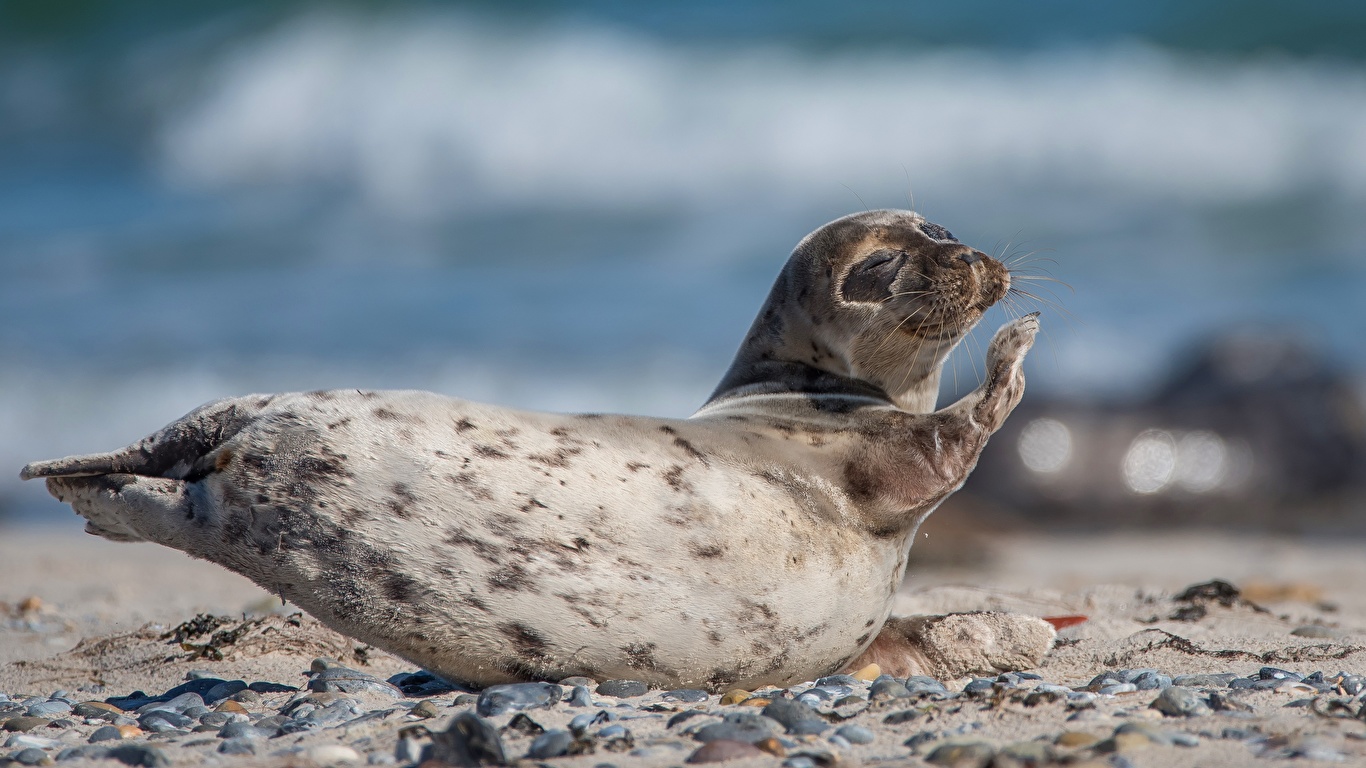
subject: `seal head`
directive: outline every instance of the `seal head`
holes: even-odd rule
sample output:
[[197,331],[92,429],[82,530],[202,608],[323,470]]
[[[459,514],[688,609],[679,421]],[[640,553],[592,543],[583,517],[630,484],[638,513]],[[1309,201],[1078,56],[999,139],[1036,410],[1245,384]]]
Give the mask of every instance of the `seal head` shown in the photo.
[[1010,274],[1002,263],[958,241],[948,230],[911,211],[881,210],[845,216],[822,227],[801,240],[786,264],[725,377],[712,395],[711,402],[751,394],[792,391],[863,394],[887,398],[903,411],[925,414],[934,410],[944,358],[977,323],[986,309],[1005,296],[1010,286]]

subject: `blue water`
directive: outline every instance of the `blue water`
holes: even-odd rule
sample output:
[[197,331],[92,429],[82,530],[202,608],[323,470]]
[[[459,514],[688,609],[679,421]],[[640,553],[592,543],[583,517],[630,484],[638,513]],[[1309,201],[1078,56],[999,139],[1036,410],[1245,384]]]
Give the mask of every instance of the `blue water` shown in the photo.
[[[132,5],[121,15],[102,4],[74,3],[84,15],[10,23],[0,67],[0,509],[51,514],[39,489],[10,480],[27,459],[120,446],[208,399],[254,391],[341,386],[417,387],[528,408],[689,414],[713,387],[791,246],[807,231],[854,209],[912,205],[982,250],[1027,259],[1071,287],[1043,284],[1046,337],[1028,363],[1031,388],[1081,396],[1134,392],[1160,378],[1181,348],[1207,334],[1246,323],[1298,329],[1351,371],[1366,370],[1366,216],[1366,59],[1355,36],[1366,15],[1349,4],[1315,3],[1291,22],[1243,9],[1241,26],[1221,22],[1227,3],[1110,4],[1089,14],[1059,2],[1052,16],[1000,1],[908,7],[874,2],[837,15],[822,3],[572,4],[371,7],[293,4]],[[951,367],[960,390],[975,382],[984,340],[1005,315],[996,309]]]

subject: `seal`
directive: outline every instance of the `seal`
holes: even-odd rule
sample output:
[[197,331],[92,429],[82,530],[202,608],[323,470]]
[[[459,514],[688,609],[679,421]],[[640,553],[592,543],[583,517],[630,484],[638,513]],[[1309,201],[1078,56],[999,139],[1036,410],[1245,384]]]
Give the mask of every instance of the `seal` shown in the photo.
[[571,676],[639,679],[658,686],[719,689],[799,682],[845,668],[866,652],[910,670],[936,668],[922,627],[888,619],[918,524],[966,479],[984,446],[1023,396],[1022,362],[1039,326],[1036,314],[1003,325],[989,344],[982,386],[946,408],[934,410],[944,358],[1011,285],[1007,268],[911,211],[874,211],[843,217],[820,228],[797,244],[719,387],[690,419],[522,412],[413,391],[331,391],[238,397],[208,404],[124,450],[28,464],[23,478],[46,478],[50,492],[88,520],[87,532],[122,541],[149,540],[219,564],[300,606],[329,626],[453,680],[487,684]]

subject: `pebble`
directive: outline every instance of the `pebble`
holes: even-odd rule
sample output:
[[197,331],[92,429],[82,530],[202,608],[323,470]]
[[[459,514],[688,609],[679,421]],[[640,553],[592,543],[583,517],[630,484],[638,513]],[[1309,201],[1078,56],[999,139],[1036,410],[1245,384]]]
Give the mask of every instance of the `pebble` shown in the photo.
[[1210,707],[1201,699],[1196,691],[1190,688],[1179,686],[1172,686],[1163,690],[1149,706],[1165,715],[1175,717],[1186,717],[1208,715],[1211,711]]
[[54,739],[41,737],[29,734],[15,734],[6,740],[4,744],[5,748],[24,748],[53,749],[64,745],[61,741]]
[[1116,683],[1103,686],[1095,691],[1097,693],[1101,695],[1115,695],[1134,692],[1139,690],[1136,684],[1130,683]]
[[[470,712],[465,712],[454,717],[446,731],[432,734],[433,742],[430,758],[439,762],[459,766],[488,764],[503,765],[508,762],[499,732],[490,722]],[[548,686],[558,691],[560,686]]]
[[561,699],[562,691],[561,686],[545,683],[517,683],[490,686],[480,693],[476,706],[477,715],[486,717],[513,711],[550,707]]
[[574,707],[592,707],[593,703],[589,689],[583,685],[578,685],[573,688],[568,699],[568,705]]
[[836,735],[853,744],[859,745],[872,743],[874,740],[874,733],[869,729],[859,725],[852,724],[843,726],[837,730]]
[[73,707],[69,704],[63,701],[57,700],[49,700],[34,704],[27,709],[26,715],[34,717],[57,718],[63,717],[73,712]]
[[817,712],[805,704],[793,699],[778,699],[770,702],[762,711],[762,715],[781,723],[789,735],[818,735],[829,728],[830,724],[820,717]]
[[159,768],[170,765],[170,760],[162,750],[154,746],[146,744],[129,744],[112,747],[104,754],[109,758],[117,760],[127,765],[144,768]]
[[1226,687],[1239,676],[1234,673],[1218,673],[1216,674],[1197,674],[1176,676],[1172,680],[1173,685],[1185,687],[1209,687],[1213,688]]
[[782,724],[770,718],[753,712],[740,712],[733,714],[728,714],[722,722],[708,724],[698,729],[692,736],[697,740],[703,742],[719,740],[742,741],[750,744],[768,737],[776,735],[784,730]]
[[218,683],[204,693],[203,696],[204,701],[209,704],[214,704],[227,699],[232,696],[248,689],[248,685],[245,681],[239,680],[227,681]]
[[767,753],[747,741],[717,739],[708,742],[696,750],[686,759],[687,763],[696,764],[700,763],[721,762],[736,759],[759,757],[767,757]]
[[928,676],[911,676],[906,679],[904,684],[910,693],[915,696],[935,694],[947,694],[948,691],[945,685],[936,679]]
[[49,725],[52,721],[46,718],[30,716],[21,716],[6,720],[3,726],[4,730],[12,732],[25,732]]
[[215,708],[216,712],[232,714],[248,714],[248,710],[235,700],[229,699],[218,704]]
[[600,695],[621,698],[632,698],[645,695],[649,689],[646,683],[633,680],[608,680],[597,686],[596,692]]
[[678,689],[665,692],[660,697],[665,700],[682,702],[687,703],[699,703],[708,701],[710,697],[706,691],[697,689]]
[[332,765],[340,763],[357,763],[361,761],[359,753],[353,748],[338,744],[323,744],[307,748],[298,753],[301,758],[319,765]]
[[224,739],[266,739],[275,735],[277,728],[265,728],[246,722],[235,722],[228,724],[218,731],[217,735]]
[[1091,747],[1103,740],[1102,736],[1082,731],[1065,731],[1058,736],[1054,741],[1056,745],[1069,748],[1083,749]]
[[1173,679],[1154,670],[1144,670],[1141,674],[1133,678],[1130,682],[1135,685],[1137,690],[1157,690],[1164,689],[1173,685]]
[[964,688],[964,693],[971,695],[984,695],[991,692],[995,687],[997,681],[993,678],[973,678]]
[[88,743],[95,743],[103,741],[120,740],[124,738],[118,727],[111,725],[106,725],[93,732],[88,739]]
[[14,754],[12,759],[22,765],[34,766],[39,765],[48,760],[46,753],[39,749],[33,748],[26,748]]
[[1303,675],[1289,671],[1272,667],[1264,667],[1259,670],[1256,676],[1262,680],[1278,680],[1289,679],[1297,682],[1303,679]]
[[318,692],[361,693],[369,692],[380,693],[399,699],[403,697],[403,693],[395,686],[372,675],[324,660],[314,660],[327,662],[325,667],[312,673],[308,685],[309,690]]
[[570,676],[557,682],[563,688],[570,688],[578,686],[583,686],[591,689],[597,685],[597,681],[593,678],[582,676]]
[[430,699],[419,703],[410,710],[410,714],[420,718],[427,719],[436,717],[440,714],[436,705]]
[[557,757],[567,754],[574,740],[572,734],[563,730],[549,730],[536,737],[530,746],[527,757],[535,759],[544,759]]
[[929,763],[957,768],[985,768],[992,760],[996,753],[995,747],[989,743],[976,741],[954,742],[942,744],[929,753],[925,759]]
[[742,689],[731,689],[722,695],[719,702],[722,705],[733,705],[738,704],[751,697],[750,693]]
[[901,682],[893,678],[883,678],[876,681],[870,686],[869,693],[870,699],[908,698],[912,695],[910,690]]
[[250,739],[244,738],[229,738],[222,741],[219,745],[217,749],[219,753],[231,755],[254,755],[256,751],[255,743]]

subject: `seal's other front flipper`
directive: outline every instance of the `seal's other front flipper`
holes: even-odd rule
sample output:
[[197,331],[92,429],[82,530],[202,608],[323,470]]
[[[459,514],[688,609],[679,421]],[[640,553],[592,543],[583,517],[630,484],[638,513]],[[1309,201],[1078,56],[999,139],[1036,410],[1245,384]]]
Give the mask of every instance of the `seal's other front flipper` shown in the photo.
[[113,540],[129,542],[147,540],[183,549],[188,539],[189,527],[195,524],[196,514],[183,481],[165,478],[151,478],[118,473],[93,476],[68,476],[47,478],[48,491],[59,500],[70,504],[76,512],[87,519],[86,532]]

